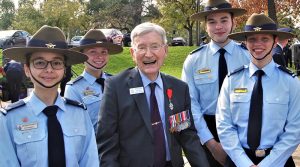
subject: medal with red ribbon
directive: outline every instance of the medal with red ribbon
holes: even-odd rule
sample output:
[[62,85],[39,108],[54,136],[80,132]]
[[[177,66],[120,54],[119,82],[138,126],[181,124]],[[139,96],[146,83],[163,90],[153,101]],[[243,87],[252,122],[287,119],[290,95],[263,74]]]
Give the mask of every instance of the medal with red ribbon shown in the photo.
[[168,88],[170,89],[167,89],[167,94],[169,102],[169,107],[171,111],[172,109],[173,111],[174,107],[171,100],[172,98],[173,93],[172,89]]

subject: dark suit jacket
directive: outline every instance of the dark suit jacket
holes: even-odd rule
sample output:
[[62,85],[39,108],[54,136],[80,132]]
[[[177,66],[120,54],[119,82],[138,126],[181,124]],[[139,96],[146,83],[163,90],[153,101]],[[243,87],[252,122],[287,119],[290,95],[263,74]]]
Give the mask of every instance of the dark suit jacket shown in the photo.
[[[130,167],[152,167],[154,159],[153,152],[153,137],[149,110],[145,93],[130,95],[129,90],[131,88],[144,87],[141,78],[137,68],[127,70],[106,80],[104,94],[101,106],[100,118],[97,138],[99,158],[101,159],[100,167],[115,167],[119,166]],[[191,127],[180,132],[170,133],[169,129],[170,127],[168,119],[170,115],[181,112],[190,108],[190,99],[188,87],[185,83],[173,77],[161,74],[164,87],[164,92],[169,88],[173,89],[173,93],[172,102],[174,106],[174,111],[169,110],[169,102],[166,93],[165,94],[166,133],[173,167],[183,167],[182,147],[188,160],[192,166],[208,166],[207,159],[201,145],[195,129],[191,112],[190,113],[192,123]]]
[[273,54],[273,58],[274,62],[284,67],[286,66],[286,64],[285,59],[283,55],[283,51],[281,47],[277,44],[275,48],[272,50]]

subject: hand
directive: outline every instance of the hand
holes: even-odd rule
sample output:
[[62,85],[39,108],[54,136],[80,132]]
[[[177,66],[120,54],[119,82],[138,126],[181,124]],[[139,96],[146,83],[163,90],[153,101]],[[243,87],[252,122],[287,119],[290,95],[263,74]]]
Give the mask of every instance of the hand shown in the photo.
[[222,165],[224,166],[226,161],[227,154],[226,153],[222,147],[220,143],[217,142],[213,139],[212,139],[205,143],[206,146],[212,154],[215,159],[216,160]]

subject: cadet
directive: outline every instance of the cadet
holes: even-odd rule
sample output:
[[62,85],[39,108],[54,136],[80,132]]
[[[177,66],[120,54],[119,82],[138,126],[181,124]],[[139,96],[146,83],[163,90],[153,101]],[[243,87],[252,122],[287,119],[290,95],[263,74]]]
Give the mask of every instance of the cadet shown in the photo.
[[227,73],[241,66],[250,62],[250,55],[246,48],[228,38],[228,34],[231,33],[235,26],[234,17],[244,14],[247,10],[236,8],[232,8],[230,3],[224,0],[208,0],[204,10],[191,16],[192,20],[199,20],[205,23],[207,32],[211,40],[208,44],[201,46],[190,54],[185,61],[182,73],[182,80],[188,83],[190,91],[191,101],[191,108],[193,115],[196,128],[202,144],[205,145],[205,149],[211,166],[216,167],[221,166],[225,163],[226,155],[219,141],[215,124],[215,116],[216,106],[220,88]]
[[219,97],[216,116],[216,120],[218,133],[222,146],[234,163],[228,164],[228,166],[234,166],[247,167],[251,166],[268,167],[291,167],[295,166],[291,155],[297,147],[299,143],[300,127],[300,84],[298,79],[295,75],[285,68],[275,63],[271,52],[279,38],[288,38],[293,36],[293,34],[277,31],[276,23],[271,19],[263,14],[253,14],[248,20],[245,27],[244,32],[235,33],[228,36],[232,39],[246,41],[246,45],[252,55],[250,64],[237,69],[225,79]]
[[11,48],[4,50],[3,54],[10,58],[25,64],[24,70],[26,75],[31,78],[34,85],[34,91],[26,98],[8,106],[0,112],[0,132],[1,136],[0,149],[6,152],[0,152],[0,166],[22,166],[29,167],[34,166],[45,167],[80,166],[84,167],[89,166],[98,167],[99,165],[96,142],[93,127],[87,112],[85,110],[85,106],[75,101],[69,100],[60,96],[58,92],[58,86],[64,75],[66,66],[83,62],[88,59],[84,54],[74,51],[67,50],[67,44],[63,33],[58,27],[43,26],[36,32],[28,43],[26,47],[15,48]]
[[100,109],[100,103],[102,99],[103,90],[104,86],[104,80],[111,75],[106,73],[103,70],[109,60],[109,55],[116,54],[122,52],[123,48],[120,46],[107,41],[103,33],[99,30],[95,29],[90,29],[80,41],[80,46],[72,49],[83,53],[88,56],[88,60],[83,64],[85,64],[85,68],[82,74],[74,80],[67,83],[65,93],[65,97],[79,101],[85,104],[87,107],[88,112],[96,133],[97,132],[98,122],[98,117]]

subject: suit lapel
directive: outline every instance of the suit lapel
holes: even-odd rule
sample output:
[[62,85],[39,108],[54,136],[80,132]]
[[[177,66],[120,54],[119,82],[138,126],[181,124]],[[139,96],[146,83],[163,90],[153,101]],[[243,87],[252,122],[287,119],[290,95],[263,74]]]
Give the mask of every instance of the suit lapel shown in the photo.
[[[131,95],[134,99],[138,108],[139,111],[143,119],[148,130],[152,137],[153,137],[152,129],[151,124],[150,113],[146,97],[145,92],[143,93],[135,94]],[[136,68],[135,68],[131,70],[131,74],[129,78],[128,83],[129,89],[132,88],[144,87],[143,86],[143,85],[140,74]]]
[[171,129],[170,128],[169,118],[173,113],[169,106],[169,101],[166,91],[167,93],[167,89],[173,89],[171,83],[170,85],[169,78],[167,76],[162,73],[161,74],[161,75],[163,83],[164,91],[163,89],[164,97],[164,101],[165,117],[165,123],[166,129],[165,129],[168,142],[169,146],[170,149],[171,147],[171,133],[169,133],[167,132]]

